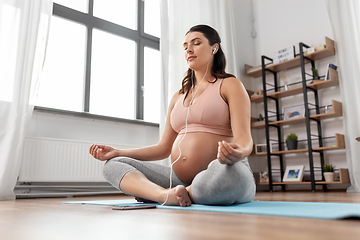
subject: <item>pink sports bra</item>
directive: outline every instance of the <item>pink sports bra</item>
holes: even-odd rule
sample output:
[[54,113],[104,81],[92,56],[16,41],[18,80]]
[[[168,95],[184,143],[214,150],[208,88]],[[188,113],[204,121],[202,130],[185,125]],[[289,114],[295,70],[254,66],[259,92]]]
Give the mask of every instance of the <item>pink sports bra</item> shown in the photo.
[[[233,136],[231,128],[229,108],[227,104],[220,95],[220,89],[223,79],[218,79],[215,83],[211,83],[205,90],[193,103],[190,107],[187,125],[187,132],[204,132],[218,134],[218,135]],[[184,100],[185,94],[179,97],[179,98],[175,104],[170,117],[170,122],[173,129],[180,134],[185,134],[185,124],[188,108],[184,106]]]

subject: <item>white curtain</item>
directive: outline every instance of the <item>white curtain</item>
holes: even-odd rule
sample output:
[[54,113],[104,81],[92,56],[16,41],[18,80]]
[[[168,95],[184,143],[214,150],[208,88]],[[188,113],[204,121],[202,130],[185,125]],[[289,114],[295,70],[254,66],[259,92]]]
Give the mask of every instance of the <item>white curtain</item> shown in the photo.
[[339,78],[341,93],[343,97],[343,115],[345,130],[345,140],[347,161],[349,169],[351,183],[351,187],[348,188],[348,192],[360,192],[360,142],[356,141],[356,137],[360,137],[360,63],[360,1],[356,0],[349,0],[345,1],[337,0],[328,0],[327,5],[329,15],[333,30],[337,50],[336,54],[338,65]]
[[37,92],[39,75],[43,65],[50,21],[52,13],[52,0],[0,0],[0,154],[0,200],[12,199],[16,198],[13,192],[16,183],[21,165],[22,149],[26,129],[33,110],[32,102]]
[[218,31],[222,41],[221,44],[227,60],[227,66],[226,71],[233,74],[238,77],[240,76],[239,67],[234,50],[237,42],[235,38],[235,27],[232,4],[230,0],[225,1],[221,0],[160,0],[161,18],[161,35],[160,46],[162,61],[162,91],[161,111],[160,132],[162,133],[165,122],[165,119],[169,102],[174,93],[180,89],[182,79],[188,67],[185,60],[182,45],[186,33],[192,26],[200,24],[206,24],[211,26]]

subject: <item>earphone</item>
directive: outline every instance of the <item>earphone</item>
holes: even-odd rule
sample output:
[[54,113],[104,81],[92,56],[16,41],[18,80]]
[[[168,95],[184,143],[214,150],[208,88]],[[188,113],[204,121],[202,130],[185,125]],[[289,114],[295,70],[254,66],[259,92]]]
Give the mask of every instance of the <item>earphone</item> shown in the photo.
[[[207,64],[207,68],[205,73],[203,77],[199,83],[198,86],[194,94],[194,89],[193,74],[194,70],[191,69],[192,93],[192,97],[189,103],[188,110],[187,108],[187,113],[185,121],[185,131],[183,136],[179,142],[178,145],[179,155],[177,159],[171,164],[170,169],[170,184],[166,199],[161,205],[165,205],[168,199],[169,195],[172,185],[172,172],[173,172],[172,168],[175,163],[180,159],[182,154],[181,153],[180,144],[185,137],[187,132],[187,124],[190,111],[190,107],[193,103],[195,96],[197,93],[199,89],[199,87],[201,83],[204,79],[208,71],[208,69],[211,58],[210,58]],[[216,47],[214,47],[212,52],[212,56],[214,53],[215,55]]]

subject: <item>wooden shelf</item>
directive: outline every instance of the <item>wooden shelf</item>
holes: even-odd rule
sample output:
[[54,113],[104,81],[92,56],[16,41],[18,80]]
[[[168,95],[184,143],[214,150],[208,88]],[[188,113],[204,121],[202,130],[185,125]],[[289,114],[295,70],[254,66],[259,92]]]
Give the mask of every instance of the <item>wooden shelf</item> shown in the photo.
[[[339,85],[338,75],[337,71],[331,68],[329,68],[329,80],[313,80],[313,83],[307,85],[308,89],[308,91],[311,89],[318,90],[335,86]],[[303,88],[304,87],[301,86],[290,89],[267,94],[268,97],[278,99],[287,97],[303,93]],[[257,96],[255,97],[251,97],[251,102],[255,103],[259,103],[263,102],[263,96]]]
[[329,113],[318,114],[310,116],[311,119],[321,120],[325,119],[338,117],[342,116],[342,103],[334,100],[332,100],[332,109],[333,111]]
[[[348,169],[343,168],[339,168],[339,181],[328,182],[324,181],[315,181],[315,184],[319,185],[326,184],[346,184],[350,183],[350,179]],[[309,185],[312,183],[310,182],[306,182],[302,181],[304,182],[273,182],[273,185]],[[257,185],[269,185],[269,183],[257,183]]]
[[[314,148],[311,150],[316,151],[325,151],[332,150],[345,149],[345,144],[344,135],[340,134],[335,134],[335,139],[336,143],[335,146],[323,147]],[[308,152],[308,149],[296,149],[294,150],[290,150],[276,151],[270,153],[273,155],[286,154],[295,153]],[[262,153],[253,154],[251,155],[258,156],[265,156],[268,154],[266,152]]]
[[[325,42],[326,44],[324,49],[309,54],[305,54],[304,57],[315,61],[316,60],[322,59],[331,56],[335,55],[335,50],[334,41],[327,37],[325,37]],[[284,70],[289,69],[300,66],[300,57],[298,56],[293,59],[279,63],[275,64],[267,65],[265,68],[274,72],[278,72]],[[245,74],[248,76],[252,77],[257,78],[262,76],[262,68],[257,68],[252,71],[248,70],[252,68],[252,66],[245,64]]]
[[[328,113],[317,114],[315,115],[310,116],[311,119],[321,120],[326,119],[338,117],[342,116],[342,105],[339,101],[332,100],[332,112]],[[284,120],[269,122],[269,126],[277,126],[290,125],[302,123],[305,123],[306,118],[304,117],[299,117],[301,118],[297,118],[288,120]],[[251,128],[263,128],[265,127],[265,123],[261,123],[261,124],[252,125]]]
[[[269,126],[275,126],[280,139],[281,135],[281,126],[298,124],[307,122],[306,127],[308,131],[305,140],[309,139],[309,144],[313,142],[318,142],[325,147],[317,147],[311,146],[312,149],[307,149],[308,145],[300,147],[305,147],[305,149],[274,151],[275,149],[268,146],[267,151],[258,154],[252,153],[253,156],[267,156],[269,161],[274,157],[280,156],[279,160],[283,162],[282,155],[286,154],[305,153],[309,153],[309,164],[311,167],[313,163],[312,154],[318,152],[323,163],[323,151],[345,149],[344,135],[340,134],[335,134],[335,138],[336,144],[330,144],[325,142],[325,138],[319,140],[318,138],[314,139],[310,136],[311,130],[307,120],[315,120],[318,124],[318,135],[320,130],[321,120],[338,117],[342,116],[342,103],[332,100],[332,112],[327,112],[328,108],[325,108],[325,113],[321,113],[317,114],[316,112],[320,112],[319,109],[308,109],[308,103],[306,98],[304,98],[304,103],[308,112],[302,117],[286,120],[278,120],[280,115],[279,110],[278,100],[284,98],[297,95],[308,95],[307,91],[315,92],[315,101],[318,102],[317,91],[323,89],[339,85],[338,72],[330,67],[327,71],[328,80],[315,79],[310,82],[303,72],[300,82],[291,82],[290,89],[279,91],[279,89],[284,89],[284,87],[277,88],[275,93],[275,87],[268,91],[260,91],[251,97],[255,92],[248,91],[252,103],[263,103],[264,107],[267,111],[268,100],[276,100],[276,109],[275,116],[268,117],[266,112],[267,120],[270,120],[266,126],[265,121],[260,122],[256,119],[252,119],[251,128],[266,128],[267,141],[269,144]],[[271,62],[260,67],[253,67],[245,64],[245,75],[256,78],[262,77],[264,84],[267,83],[266,79],[268,74],[274,75],[274,84],[276,87],[277,81],[276,76],[278,72],[302,66],[300,70],[304,71],[304,64],[313,63],[317,60],[326,58],[335,55],[335,50],[334,41],[325,36],[325,44],[324,48],[309,54],[299,55],[294,58],[277,64],[271,63],[272,60],[266,62]],[[332,182],[316,181],[315,184],[319,185],[349,183],[349,177],[348,170],[339,169],[340,181]],[[305,182],[273,182],[269,190],[272,191],[272,185],[284,185],[288,184],[311,185],[311,189],[315,192],[314,180]],[[279,149],[282,149],[283,143],[278,138]],[[271,165],[268,163],[269,174],[271,174]],[[260,185],[270,185],[267,183],[260,183]],[[299,47],[303,47],[302,42]]]

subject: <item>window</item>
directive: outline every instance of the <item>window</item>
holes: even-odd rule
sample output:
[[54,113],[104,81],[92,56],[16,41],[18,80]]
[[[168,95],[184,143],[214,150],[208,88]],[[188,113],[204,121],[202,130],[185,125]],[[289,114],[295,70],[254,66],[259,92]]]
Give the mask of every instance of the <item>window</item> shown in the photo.
[[51,18],[51,26],[48,43],[46,59],[43,70],[36,105],[44,107],[77,111],[83,111],[83,103],[85,72],[85,61],[86,49],[84,44],[86,41],[86,26],[54,16]]
[[145,2],[144,0],[145,6],[144,13],[145,21],[145,25],[144,27],[145,33],[158,37],[160,37],[160,25],[161,27],[160,20],[160,11],[159,2],[156,0],[146,0]]
[[94,16],[114,23],[131,29],[136,30],[137,28],[137,1],[133,0],[94,0]]
[[145,47],[144,60],[145,60],[144,83],[144,120],[147,121],[160,123],[160,107],[153,107],[156,106],[160,106],[160,68],[156,67],[160,65],[160,52],[156,50],[151,48]]
[[153,0],[54,0],[53,15],[51,22],[47,52],[36,105],[47,108],[81,112],[133,120],[144,120],[149,122],[160,123],[160,58],[159,45],[160,27],[159,0]]
[[136,47],[135,42],[118,36],[94,29],[93,31],[92,54],[91,80],[90,103],[90,112],[97,114],[130,119],[134,119],[135,115],[136,75],[135,77],[136,69],[135,70],[136,62]]
[[88,13],[88,0],[75,0],[77,1],[71,0],[54,0],[53,2],[69,8],[86,13]]

